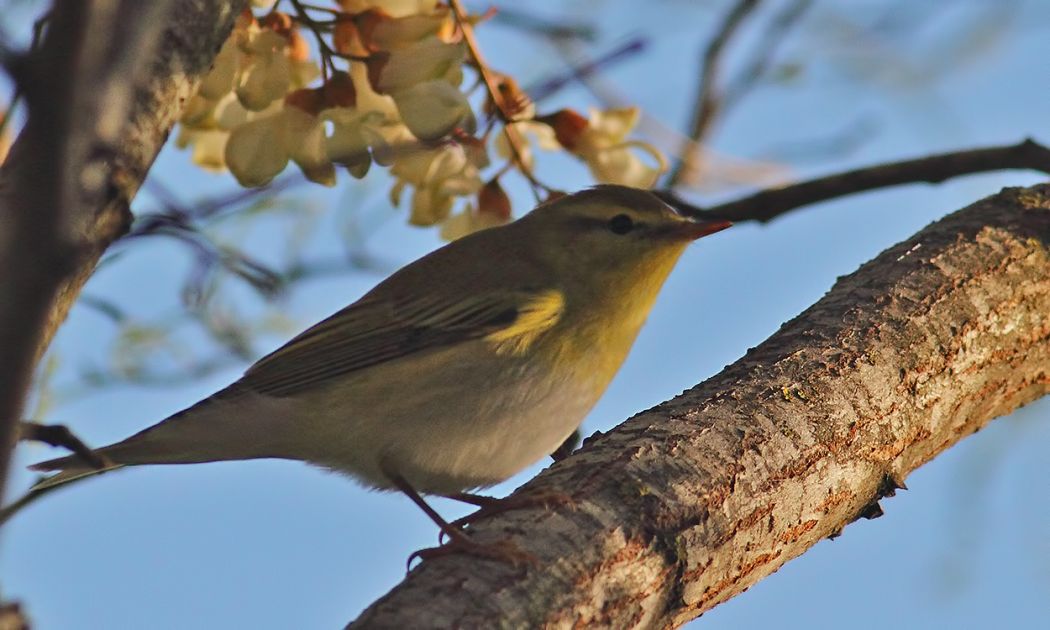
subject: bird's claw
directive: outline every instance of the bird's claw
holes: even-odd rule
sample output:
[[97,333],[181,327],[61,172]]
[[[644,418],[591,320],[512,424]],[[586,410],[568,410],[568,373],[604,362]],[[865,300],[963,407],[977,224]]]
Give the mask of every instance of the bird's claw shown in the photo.
[[451,525],[460,528],[499,514],[515,510],[539,507],[549,509],[565,506],[575,506],[575,500],[569,495],[565,493],[542,490],[535,492],[519,495],[513,495],[483,506],[474,512],[452,522]]
[[[520,495],[514,495],[501,499],[497,499],[481,504],[478,510],[451,522],[450,526],[460,530],[466,526],[502,513],[515,510],[539,507],[546,509],[564,506],[575,506],[575,501],[569,494],[544,490],[534,492]],[[443,542],[447,532],[439,531],[439,543]]]
[[407,559],[406,570],[410,570],[413,561],[417,558],[422,561],[430,560],[451,554],[462,553],[485,559],[507,563],[517,568],[523,569],[539,566],[539,559],[509,541],[499,541],[489,544],[476,543],[468,538],[458,536],[438,547],[426,548],[415,551]]

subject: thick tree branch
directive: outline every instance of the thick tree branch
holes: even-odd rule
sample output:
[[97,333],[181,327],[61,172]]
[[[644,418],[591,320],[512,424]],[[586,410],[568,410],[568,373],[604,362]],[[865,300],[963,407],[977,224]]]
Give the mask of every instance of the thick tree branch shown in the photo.
[[958,176],[1003,170],[1029,170],[1050,174],[1050,149],[1028,139],[1019,144],[945,153],[921,158],[877,165],[858,169],[776,188],[765,189],[737,200],[705,208],[694,207],[670,191],[658,191],[660,195],[678,207],[699,215],[714,216],[738,222],[754,221],[767,222],[798,208],[874,189],[912,183],[939,183]]
[[608,434],[590,438],[581,451],[548,469],[518,491],[566,493],[575,499],[575,507],[515,510],[479,523],[471,533],[480,542],[508,540],[540,559],[539,568],[520,571],[503,564],[454,555],[422,563],[404,582],[362,614],[352,627],[511,627],[585,626],[618,627],[674,627],[729,599],[859,517],[877,515],[879,499],[892,493],[910,472],[990,421],[1050,392],[1050,184],[1027,189],[1009,189],[939,221],[840,280],[826,296],[723,372],[672,400],[632,418]]
[[28,105],[28,120],[0,171],[0,263],[6,281],[0,284],[0,345],[4,350],[4,361],[0,363],[0,485],[2,489],[15,430],[33,370],[104,250],[130,225],[129,205],[182,108],[228,33],[245,0],[174,0],[147,2],[136,0],[57,0],[40,53],[8,59],[8,65]]

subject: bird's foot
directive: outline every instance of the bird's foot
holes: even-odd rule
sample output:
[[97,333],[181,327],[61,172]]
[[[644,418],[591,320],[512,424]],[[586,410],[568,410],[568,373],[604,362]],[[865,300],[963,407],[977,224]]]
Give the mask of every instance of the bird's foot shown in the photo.
[[[478,510],[452,522],[453,527],[460,528],[508,511],[538,507],[549,509],[557,507],[575,505],[575,500],[569,495],[565,493],[543,490],[511,496],[501,499],[485,497],[489,501],[483,502],[471,502],[479,506]],[[475,498],[479,495],[470,495]]]
[[460,534],[451,538],[449,542],[438,547],[420,549],[414,552],[408,557],[406,569],[410,569],[413,561],[418,558],[421,562],[444,556],[460,553],[474,556],[479,558],[506,563],[521,569],[538,566],[540,561],[534,556],[509,541],[500,541],[490,544],[485,544],[474,542],[464,535]]

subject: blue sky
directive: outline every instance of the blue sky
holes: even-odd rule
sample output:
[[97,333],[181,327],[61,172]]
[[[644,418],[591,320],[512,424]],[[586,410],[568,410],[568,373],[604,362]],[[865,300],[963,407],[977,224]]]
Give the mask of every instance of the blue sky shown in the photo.
[[[407,554],[436,542],[436,527],[404,497],[365,491],[348,479],[289,462],[259,461],[123,471],[56,494],[36,504],[4,528],[0,560],[4,596],[22,599],[39,628],[338,627],[403,578]],[[694,622],[697,628],[788,627],[926,628],[1032,627],[1050,618],[1050,511],[1048,402],[1041,401],[993,424],[913,474],[906,491],[884,503],[885,517],[852,525],[836,541],[824,541],[745,593]],[[861,48],[843,25],[886,3],[872,2],[819,2],[781,52],[782,61],[807,61],[794,80],[760,88],[720,125],[712,140],[715,151],[740,158],[781,158],[798,177],[945,150],[1015,142],[1028,135],[1048,141],[1045,63],[1050,47],[1044,29],[1050,6],[1038,0],[1016,1],[1012,22],[981,13],[986,29],[960,31],[986,2],[917,2],[924,26],[905,39],[874,39]],[[822,295],[836,279],[930,222],[1001,188],[1040,181],[1034,174],[996,173],[930,186],[912,186],[860,195],[796,212],[767,226],[740,226],[694,245],[672,275],[627,364],[584,424],[584,434],[606,429],[718,372]],[[306,282],[280,302],[264,307],[237,283],[228,283],[245,316],[279,311],[293,322],[291,331],[261,336],[254,350],[262,354],[298,330],[347,304],[392,270],[440,244],[434,232],[413,228],[384,200],[388,181],[370,175],[363,185],[346,177],[336,189],[297,188],[297,209],[316,212],[319,229],[307,237],[312,256],[339,256],[350,216],[371,267]],[[647,40],[645,52],[610,68],[602,77],[649,114],[681,129],[693,94],[696,50],[719,14],[680,0],[649,3],[577,1],[536,3],[537,13],[582,19],[598,26],[599,39],[588,48],[599,53],[639,35]],[[246,366],[242,361],[192,384],[164,387],[117,386],[81,395],[52,408],[46,419],[66,423],[91,444],[104,444],[138,430],[232,382]],[[178,310],[180,286],[192,262],[183,247],[160,239],[138,243],[92,278],[85,293],[105,296],[145,323]],[[117,329],[94,309],[77,307],[56,341],[57,380],[71,379],[83,366],[107,362]],[[563,66],[559,56],[541,41],[495,23],[478,31],[490,62],[529,83]],[[153,173],[190,203],[200,195],[232,188],[231,178],[204,174],[188,164],[188,155],[168,147]],[[263,260],[282,259],[288,222],[268,218],[241,235],[235,225],[221,233]],[[852,151],[826,156],[791,151],[858,125],[872,132]],[[569,190],[589,184],[585,169],[566,160],[541,161],[541,176]],[[21,447],[10,495],[18,495],[33,479],[21,466],[52,455],[45,447]],[[594,104],[586,91],[576,87],[559,93],[542,108]],[[186,353],[205,352],[202,334],[180,330]],[[502,495],[536,473],[536,466],[494,490]],[[443,515],[459,516],[466,508],[438,500]],[[518,212],[528,207],[528,194],[513,187]],[[138,210],[152,207],[148,193],[135,202]]]

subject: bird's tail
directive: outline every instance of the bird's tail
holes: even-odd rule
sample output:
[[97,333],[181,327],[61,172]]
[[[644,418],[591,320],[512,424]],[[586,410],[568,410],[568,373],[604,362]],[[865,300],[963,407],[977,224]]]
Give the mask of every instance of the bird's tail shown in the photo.
[[177,442],[173,443],[170,434],[178,435],[177,426],[173,421],[185,416],[189,410],[185,410],[168,419],[119,442],[93,450],[104,466],[94,466],[78,455],[71,455],[40,462],[29,466],[30,470],[41,472],[59,471],[54,475],[42,479],[30,488],[30,492],[47,491],[72,482],[124,467],[128,465],[155,463],[175,463],[180,461]]
[[212,397],[186,409],[153,426],[114,444],[94,450],[105,465],[97,468],[75,454],[30,465],[31,470],[58,473],[37,482],[25,497],[0,510],[0,524],[26,504],[46,493],[74,482],[127,466],[153,464],[183,464],[271,457],[300,458],[287,449],[289,423],[271,413],[272,405],[260,397],[242,397],[232,400]]
[[108,465],[101,467],[93,467],[78,456],[74,455],[49,460],[28,466],[30,470],[42,472],[61,471],[57,474],[43,478],[30,488],[31,492],[47,490],[78,480],[90,477],[124,467],[126,464],[112,462],[105,454],[106,449],[100,449],[95,452],[106,459]]
[[71,455],[40,462],[29,466],[30,470],[41,472],[59,471],[56,474],[42,478],[29,489],[26,496],[0,510],[0,524],[5,521],[25,504],[35,500],[43,495],[68,484],[135,464],[146,463],[140,455],[147,430],[112,445],[94,450],[100,461],[104,462],[104,466],[94,466],[79,455]]
[[70,456],[39,463],[30,467],[34,470],[61,470],[58,474],[43,478],[31,487],[22,497],[0,509],[0,525],[6,522],[24,507],[52,491],[71,483],[92,477],[100,474],[121,468],[125,465],[112,463],[103,467],[93,467],[76,456]]
[[215,460],[206,456],[194,456],[192,441],[199,436],[201,422],[193,417],[206,414],[198,413],[207,409],[206,400],[124,440],[95,450],[103,466],[94,466],[77,454],[48,460],[29,466],[30,470],[45,472],[57,471],[57,474],[42,478],[30,488],[26,495],[0,510],[0,523],[4,522],[26,505],[60,487],[104,473],[131,465],[148,464],[181,463]]

